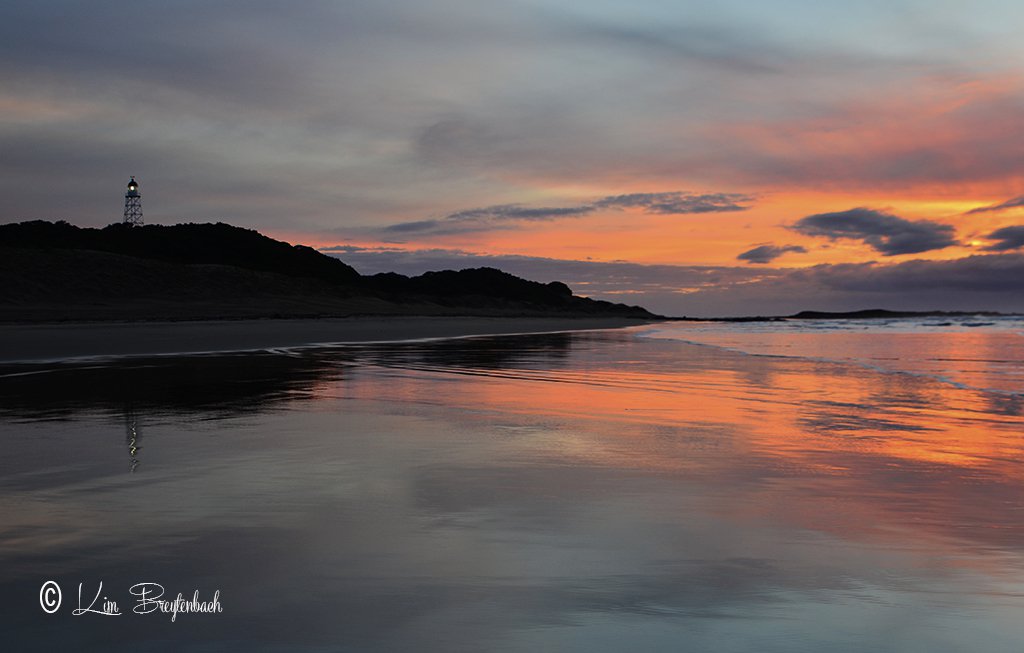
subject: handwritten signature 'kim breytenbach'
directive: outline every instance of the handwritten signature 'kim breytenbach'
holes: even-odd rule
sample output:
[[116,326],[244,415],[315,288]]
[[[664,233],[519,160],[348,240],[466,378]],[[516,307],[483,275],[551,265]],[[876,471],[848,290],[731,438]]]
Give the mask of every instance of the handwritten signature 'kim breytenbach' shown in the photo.
[[[136,614],[145,614],[159,612],[171,615],[171,621],[175,622],[179,613],[219,613],[223,611],[220,601],[220,589],[216,590],[210,600],[201,602],[198,589],[195,590],[191,598],[186,599],[180,591],[172,600],[164,600],[165,589],[161,584],[153,582],[142,582],[129,587],[130,594],[136,597],[132,612]],[[72,615],[96,614],[106,616],[120,616],[122,612],[116,601],[111,600],[102,595],[103,585],[101,581],[89,605],[83,605],[82,594],[83,583],[79,583],[78,594],[78,607],[72,611]]]

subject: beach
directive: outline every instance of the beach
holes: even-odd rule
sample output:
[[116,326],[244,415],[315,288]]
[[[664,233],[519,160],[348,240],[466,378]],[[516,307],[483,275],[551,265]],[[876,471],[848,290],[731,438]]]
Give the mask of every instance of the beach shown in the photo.
[[[884,370],[853,362],[758,354],[686,342],[688,325],[654,324],[630,328],[211,354],[9,365],[0,379],[0,560],[0,604],[8,642],[18,651],[96,648],[112,651],[170,651],[196,647],[256,651],[752,651],[1002,652],[1024,643],[1024,455],[1022,394],[962,387],[933,374]],[[169,595],[223,607],[220,613],[136,614],[133,586],[159,582]],[[936,333],[927,348],[943,344],[977,360],[992,348],[974,331]],[[90,597],[103,582],[102,595],[117,603],[122,616],[71,615],[80,587]],[[52,615],[40,610],[41,586],[49,580],[63,588],[64,604]],[[991,333],[997,343],[1020,335]]]
[[1024,653],[1024,181],[1022,177],[1024,2],[618,2],[53,2],[8,1],[1,4],[0,191],[0,636],[12,653],[624,653]]
[[259,319],[180,321],[94,322],[40,324],[0,324],[0,362],[57,360],[72,358],[153,355],[239,351],[377,341],[393,341],[485,335],[549,332],[634,326],[644,321],[631,318],[601,317],[503,317],[369,316],[360,317],[305,319]]

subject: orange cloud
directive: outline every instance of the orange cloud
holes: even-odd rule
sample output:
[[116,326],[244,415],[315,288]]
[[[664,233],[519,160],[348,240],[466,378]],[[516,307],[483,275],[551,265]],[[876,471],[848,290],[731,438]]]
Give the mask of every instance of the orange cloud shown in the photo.
[[[933,75],[896,88],[880,87],[873,95],[822,108],[812,117],[721,122],[705,125],[694,143],[692,133],[666,131],[666,141],[679,140],[678,152],[657,151],[637,161],[628,175],[617,161],[593,167],[586,182],[573,173],[545,170],[545,177],[507,170],[492,173],[522,189],[524,207],[583,204],[596,198],[682,188],[759,196],[747,212],[658,216],[634,207],[597,207],[582,214],[531,222],[525,226],[460,233],[404,233],[399,246],[412,249],[436,247],[460,249],[485,254],[514,254],[569,259],[691,265],[737,265],[736,256],[761,244],[788,245],[795,252],[773,263],[787,267],[869,261],[879,254],[863,242],[822,240],[797,234],[787,228],[806,216],[864,207],[912,221],[930,221],[953,226],[960,245],[929,252],[929,259],[950,260],[975,253],[985,244],[984,235],[1014,224],[1013,211],[966,214],[977,207],[995,205],[1024,194],[1018,166],[1024,155],[1024,145],[1007,135],[1024,132],[1023,78],[1015,76],[970,79]],[[370,246],[397,240],[379,235],[353,233],[345,242]],[[397,215],[393,223],[431,222],[431,216]],[[335,235],[318,244],[338,244]],[[473,211],[472,207],[452,207],[452,211]],[[897,254],[897,261],[919,256]]]
[[817,117],[719,124],[707,127],[707,140],[730,145],[726,156],[712,157],[715,166],[736,165],[736,174],[749,183],[791,187],[898,189],[913,197],[950,197],[983,193],[1011,194],[1021,188],[1018,163],[1024,149],[1016,139],[1006,138],[1024,128],[1021,98],[1024,80],[1016,76],[979,80],[927,77],[908,87],[878,90],[877,95],[821,111]]

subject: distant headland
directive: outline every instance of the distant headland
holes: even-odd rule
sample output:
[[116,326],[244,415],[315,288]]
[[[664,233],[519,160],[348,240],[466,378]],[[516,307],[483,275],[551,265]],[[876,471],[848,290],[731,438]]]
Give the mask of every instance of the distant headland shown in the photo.
[[278,241],[252,230],[221,223],[134,226],[121,223],[99,229],[78,227],[65,222],[32,221],[0,225],[0,322],[106,321],[340,317],[359,315],[530,317],[606,317],[652,319],[659,317],[642,308],[577,296],[562,282],[541,283],[520,278],[493,268],[435,271],[412,277],[391,273],[363,276],[346,263],[308,247]]
[[1000,317],[1010,316],[1015,314],[991,311],[899,311],[884,309],[866,309],[861,310],[838,312],[816,311],[805,310],[795,314],[780,316],[747,316],[725,317],[696,318],[686,317],[666,317],[665,320],[675,321],[716,322],[753,322],[805,320],[875,320],[913,318],[945,318],[975,316]]

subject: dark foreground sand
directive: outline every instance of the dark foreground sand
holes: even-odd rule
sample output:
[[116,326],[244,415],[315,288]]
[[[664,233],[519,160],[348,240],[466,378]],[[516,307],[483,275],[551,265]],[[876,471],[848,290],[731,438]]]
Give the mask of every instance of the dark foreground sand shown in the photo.
[[89,357],[241,351],[323,344],[406,340],[481,335],[491,335],[625,327],[643,324],[643,320],[627,318],[389,317],[354,317],[329,319],[285,319],[112,323],[93,323],[34,325],[0,325],[0,362],[55,360]]

